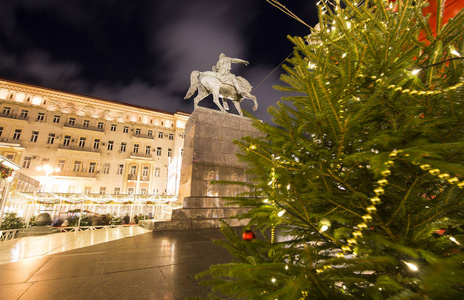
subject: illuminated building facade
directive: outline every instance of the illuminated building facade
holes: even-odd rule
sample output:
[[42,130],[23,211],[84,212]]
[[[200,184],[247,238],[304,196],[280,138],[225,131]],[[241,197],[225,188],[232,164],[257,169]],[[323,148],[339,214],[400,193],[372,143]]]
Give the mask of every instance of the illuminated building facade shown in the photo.
[[137,194],[177,194],[180,171],[179,162],[181,158],[184,139],[184,130],[189,114],[180,112],[174,114],[91,97],[74,94],[0,79],[0,154],[21,166],[21,172],[40,181],[42,191],[62,193]]

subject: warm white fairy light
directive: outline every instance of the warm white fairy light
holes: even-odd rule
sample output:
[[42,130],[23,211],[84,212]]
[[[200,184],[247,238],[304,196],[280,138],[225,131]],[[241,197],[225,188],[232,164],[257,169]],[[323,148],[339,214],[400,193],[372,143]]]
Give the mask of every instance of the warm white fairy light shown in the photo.
[[277,282],[276,281],[276,278],[272,278],[271,281],[273,283]]
[[451,236],[448,238],[455,243],[459,245],[460,245],[462,244],[453,237]]
[[347,53],[343,53],[342,56],[342,58],[346,57]]
[[320,232],[323,232],[327,231],[329,227],[327,225],[323,225],[320,230]]
[[413,271],[417,271],[419,270],[417,266],[415,264],[407,262],[403,262]]
[[422,69],[415,69],[411,71],[412,76],[413,75],[417,75],[421,70]]
[[281,217],[285,214],[286,210],[285,209],[281,211],[277,214],[279,217]]
[[452,50],[451,53],[452,54],[455,56],[461,57],[459,56],[461,56],[459,52],[455,50]]

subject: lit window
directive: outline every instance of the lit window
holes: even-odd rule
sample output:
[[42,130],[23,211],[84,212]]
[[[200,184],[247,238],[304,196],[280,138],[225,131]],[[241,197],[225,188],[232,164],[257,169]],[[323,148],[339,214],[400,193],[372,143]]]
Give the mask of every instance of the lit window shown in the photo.
[[97,126],[97,130],[103,130],[103,127],[104,123],[100,122],[98,122]]
[[159,132],[158,134],[158,138],[162,139],[164,134],[162,133],[164,132]]
[[139,148],[139,144],[134,144],[133,151],[133,153],[136,153],[134,154],[138,153]]
[[95,139],[93,144],[93,148],[95,149],[99,149],[100,141],[100,139]]
[[40,121],[44,121],[45,117],[45,114],[43,113],[38,113],[37,120],[37,121],[42,122]]
[[38,137],[39,133],[38,131],[33,131],[31,137],[30,141],[33,142],[37,142]]
[[173,140],[174,138],[174,134],[170,133],[172,134],[169,134],[169,140]]
[[125,126],[124,125],[123,132],[124,133],[128,133],[129,129],[129,127]]
[[55,135],[54,133],[50,133],[48,137],[47,144],[52,144],[54,143]]
[[116,131],[117,127],[116,124],[111,124],[110,130],[112,131]]
[[21,135],[22,130],[20,129],[16,129],[14,132],[13,136],[13,140],[19,140]]
[[169,148],[167,153],[168,157],[172,157],[172,149]]
[[60,116],[59,115],[55,115],[53,121],[53,123],[59,123],[60,121]]
[[157,147],[157,156],[161,156],[162,154],[162,148],[161,147]]
[[30,168],[30,166],[32,158],[30,157],[25,157],[24,160],[23,164],[23,168],[27,168],[26,169]]
[[86,139],[85,137],[80,137],[79,142],[79,147],[85,147]]
[[110,166],[110,165],[111,164],[107,163],[103,165],[102,172],[104,174],[109,174]]
[[108,141],[107,150],[111,150],[109,151],[113,150],[114,142],[112,141]]
[[124,141],[122,144],[121,142],[120,150],[121,152],[125,152],[126,150],[126,145],[127,145]]

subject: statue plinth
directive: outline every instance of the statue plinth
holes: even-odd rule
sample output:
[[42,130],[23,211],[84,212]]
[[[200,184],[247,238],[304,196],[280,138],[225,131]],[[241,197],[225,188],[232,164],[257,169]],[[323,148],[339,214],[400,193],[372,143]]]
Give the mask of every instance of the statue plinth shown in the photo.
[[211,181],[222,181],[251,182],[251,178],[245,172],[248,168],[246,164],[238,160],[239,147],[232,142],[246,136],[257,137],[263,135],[252,124],[251,119],[201,107],[197,107],[190,117],[186,125],[179,193],[179,199],[182,203],[182,209],[174,210],[171,221],[153,223],[154,230],[219,227],[219,219],[223,219],[232,226],[246,225],[246,220],[231,219],[230,217],[246,211],[246,208],[227,205],[223,197],[232,197],[240,193],[248,191],[246,187],[238,185],[224,185],[212,184]]

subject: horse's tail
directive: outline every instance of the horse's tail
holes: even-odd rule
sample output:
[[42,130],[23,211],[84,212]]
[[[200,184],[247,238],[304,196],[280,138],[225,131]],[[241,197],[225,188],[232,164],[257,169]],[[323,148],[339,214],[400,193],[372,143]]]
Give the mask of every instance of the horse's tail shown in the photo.
[[200,72],[196,70],[192,72],[190,76],[190,80],[191,84],[189,90],[188,90],[186,95],[184,98],[184,99],[188,99],[192,97],[195,92],[197,88],[198,80],[198,79]]

